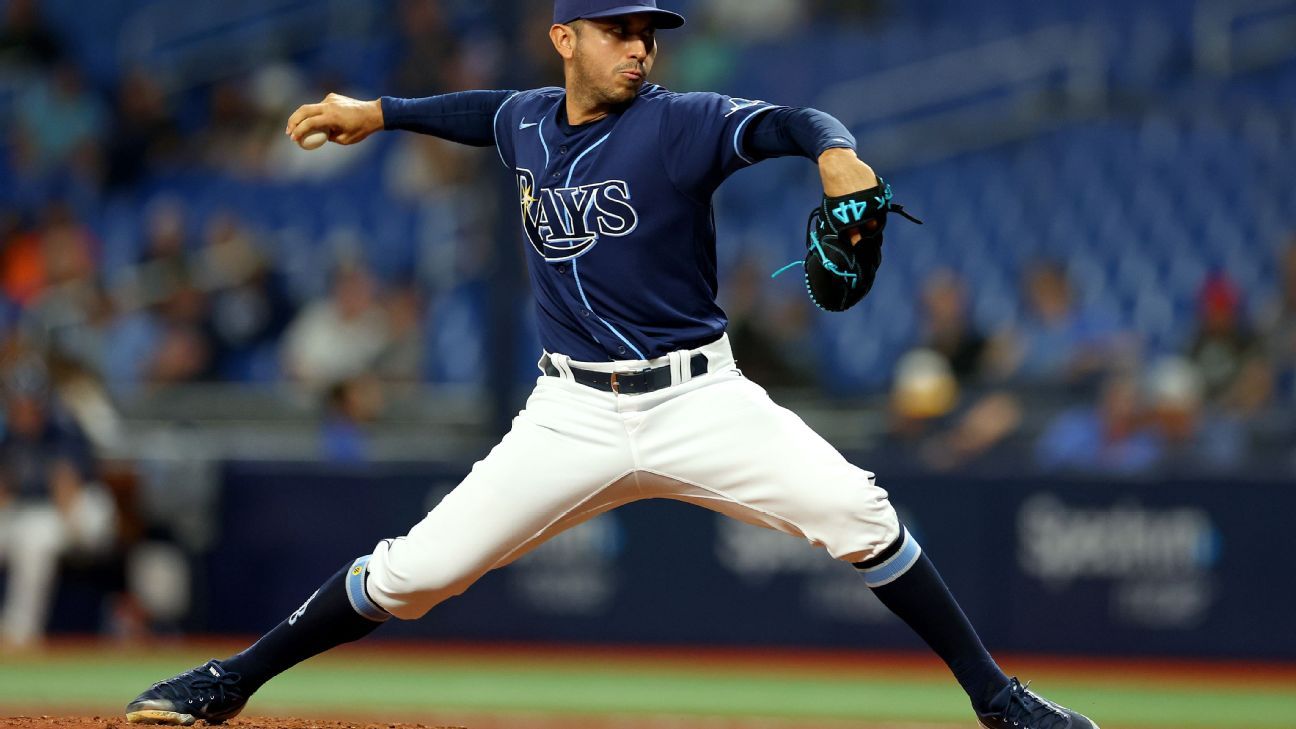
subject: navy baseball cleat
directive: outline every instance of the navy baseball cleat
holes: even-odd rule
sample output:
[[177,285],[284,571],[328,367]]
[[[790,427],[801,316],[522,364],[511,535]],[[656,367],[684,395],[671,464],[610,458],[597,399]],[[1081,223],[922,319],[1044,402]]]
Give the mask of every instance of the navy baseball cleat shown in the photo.
[[977,715],[983,729],[1100,729],[1093,721],[1073,711],[1040,697],[1013,677],[1010,682],[990,703],[991,713]]
[[220,724],[235,717],[242,711],[249,697],[239,686],[240,674],[225,671],[219,660],[211,660],[204,665],[155,684],[126,706],[126,720],[131,723],[189,726],[197,720],[203,720],[209,724]]

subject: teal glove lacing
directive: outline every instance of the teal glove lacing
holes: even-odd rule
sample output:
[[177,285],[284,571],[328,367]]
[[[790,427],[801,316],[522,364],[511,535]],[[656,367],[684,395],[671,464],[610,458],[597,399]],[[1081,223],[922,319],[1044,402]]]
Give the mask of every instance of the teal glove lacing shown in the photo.
[[[849,280],[851,288],[855,287],[858,282],[859,274],[844,271],[837,266],[827,255],[817,234],[818,224],[821,217],[820,209],[816,209],[811,212],[808,222],[808,233],[811,243],[808,249],[815,252],[819,257],[824,268],[831,273],[842,278]],[[772,274],[771,279],[799,265],[804,265],[804,259],[799,259],[788,264]]]

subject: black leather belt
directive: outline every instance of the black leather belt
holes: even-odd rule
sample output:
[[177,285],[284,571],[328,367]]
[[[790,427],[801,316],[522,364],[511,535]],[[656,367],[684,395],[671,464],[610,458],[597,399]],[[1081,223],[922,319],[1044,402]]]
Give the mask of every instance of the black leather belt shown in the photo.
[[[618,394],[640,394],[656,391],[672,385],[671,366],[667,364],[656,367],[625,373],[600,372],[582,369],[573,366],[569,368],[575,381],[583,385],[606,392]],[[704,354],[696,353],[689,360],[691,376],[695,378],[708,372],[708,360]],[[559,370],[551,363],[546,360],[544,373],[549,376],[561,376]]]

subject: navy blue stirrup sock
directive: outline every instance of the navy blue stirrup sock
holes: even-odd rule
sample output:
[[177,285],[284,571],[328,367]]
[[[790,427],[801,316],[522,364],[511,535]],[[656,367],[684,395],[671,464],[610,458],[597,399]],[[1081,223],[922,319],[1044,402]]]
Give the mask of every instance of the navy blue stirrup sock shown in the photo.
[[246,650],[222,662],[226,670],[241,675],[240,685],[249,695],[273,677],[306,659],[342,644],[360,639],[372,632],[391,617],[369,599],[364,590],[369,555],[347,564],[330,578],[295,612]]
[[872,559],[854,565],[883,604],[912,628],[947,664],[977,710],[984,713],[990,701],[1009,681],[985,648],[974,629],[935,568],[916,541],[902,528],[901,537]]

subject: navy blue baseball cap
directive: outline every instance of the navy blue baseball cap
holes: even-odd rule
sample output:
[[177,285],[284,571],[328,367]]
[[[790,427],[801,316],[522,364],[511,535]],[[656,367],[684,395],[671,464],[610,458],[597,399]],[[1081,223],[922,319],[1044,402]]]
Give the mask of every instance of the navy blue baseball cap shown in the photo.
[[624,0],[554,0],[554,24],[567,24],[578,19],[592,19],[612,17],[636,13],[647,13],[653,16],[655,27],[663,29],[679,28],[685,24],[685,18],[680,14],[657,8],[657,0],[638,0],[637,2]]

